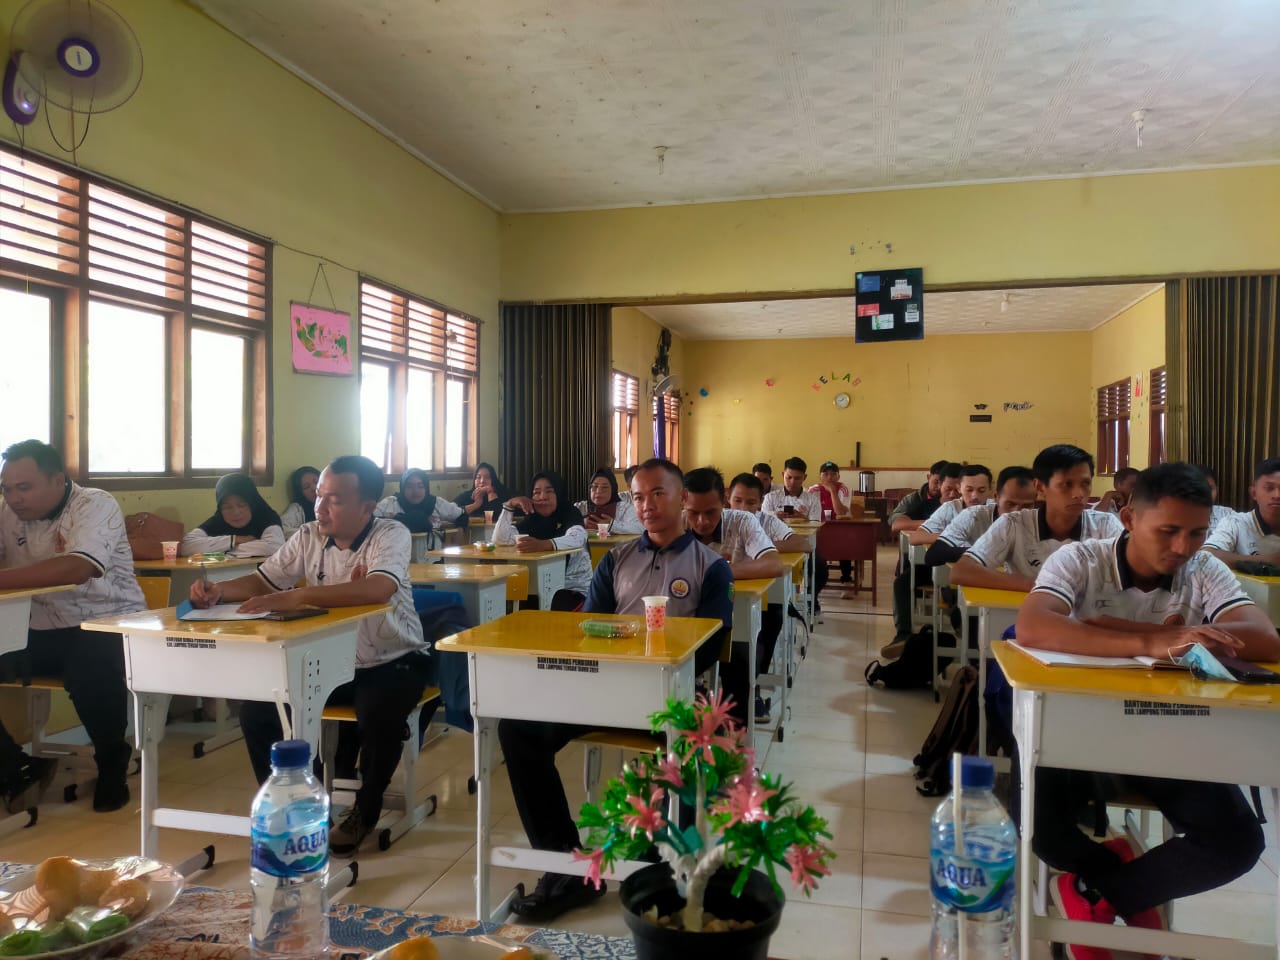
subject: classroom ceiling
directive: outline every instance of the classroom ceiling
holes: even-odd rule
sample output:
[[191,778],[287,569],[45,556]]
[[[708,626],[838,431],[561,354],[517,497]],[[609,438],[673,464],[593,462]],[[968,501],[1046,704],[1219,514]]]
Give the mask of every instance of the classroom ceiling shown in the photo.
[[[926,335],[1093,330],[1131,305],[1163,288],[1149,283],[955,292],[925,292],[923,313]],[[854,325],[854,298],[849,297],[641,307],[643,312],[684,339],[701,340],[827,338],[853,337]],[[1007,295],[1007,308],[1000,309]]]
[[[391,135],[423,159],[501,211],[529,211],[644,205],[1280,161],[1280,3],[1270,0],[707,0],[190,0],[212,17]],[[1146,109],[1141,150],[1131,114]]]

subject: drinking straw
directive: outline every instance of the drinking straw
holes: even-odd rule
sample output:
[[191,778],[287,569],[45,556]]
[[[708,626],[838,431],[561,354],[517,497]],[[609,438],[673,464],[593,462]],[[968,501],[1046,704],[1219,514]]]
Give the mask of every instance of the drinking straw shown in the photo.
[[[962,755],[955,751],[952,756],[952,787],[954,851],[957,858],[963,857],[965,852],[961,811],[962,797]],[[956,909],[959,960],[967,960],[966,915],[962,910]]]

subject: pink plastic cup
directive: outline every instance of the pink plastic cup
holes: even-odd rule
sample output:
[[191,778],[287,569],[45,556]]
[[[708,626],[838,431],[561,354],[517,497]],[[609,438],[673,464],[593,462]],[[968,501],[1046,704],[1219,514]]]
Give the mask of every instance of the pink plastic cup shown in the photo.
[[666,614],[666,608],[669,598],[665,596],[647,596],[642,598],[645,606],[646,627],[648,631],[653,632],[665,630]]

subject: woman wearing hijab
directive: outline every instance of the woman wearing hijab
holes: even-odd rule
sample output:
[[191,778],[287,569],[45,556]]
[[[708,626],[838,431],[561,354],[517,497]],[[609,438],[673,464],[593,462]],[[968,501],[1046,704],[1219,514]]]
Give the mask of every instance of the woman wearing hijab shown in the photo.
[[402,476],[399,492],[380,501],[375,510],[375,517],[395,519],[408,527],[411,533],[431,533],[430,545],[434,547],[436,540],[435,531],[437,527],[462,516],[462,510],[450,501],[440,499],[430,493],[428,475],[423,469],[409,468]]
[[217,511],[197,528],[185,534],[180,544],[180,553],[185,556],[208,553],[222,553],[236,557],[267,557],[285,544],[281,518],[264,500],[250,477],[242,473],[231,473],[220,478],[215,487]]
[[491,464],[483,462],[477,466],[474,477],[473,487],[462,493],[452,502],[462,510],[465,516],[459,520],[459,525],[465,525],[467,520],[473,517],[482,517],[485,511],[492,511],[496,514],[510,495],[498,477],[495,469]]
[[282,527],[286,540],[290,537],[305,523],[315,520],[314,506],[319,475],[319,470],[311,466],[303,466],[295,470],[289,477],[288,488],[290,503],[281,516]]
[[558,549],[576,549],[567,557],[565,585],[552,599],[551,610],[574,610],[584,601],[592,576],[591,560],[586,547],[587,535],[581,513],[569,502],[563,479],[551,471],[541,471],[533,477],[530,496],[513,496],[504,505],[494,531],[494,542],[500,545],[515,545],[518,552],[534,552]]
[[614,473],[611,469],[601,467],[590,478],[587,500],[576,503],[576,507],[593,530],[601,523],[610,524],[610,533],[623,534],[640,534],[643,529],[632,503],[621,498]]

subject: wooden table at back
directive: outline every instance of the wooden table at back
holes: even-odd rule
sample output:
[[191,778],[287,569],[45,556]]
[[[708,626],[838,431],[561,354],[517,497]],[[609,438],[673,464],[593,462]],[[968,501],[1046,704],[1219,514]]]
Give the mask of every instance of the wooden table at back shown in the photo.
[[572,549],[520,553],[515,546],[500,546],[490,550],[478,549],[472,546],[460,546],[426,551],[425,560],[442,560],[452,563],[506,563],[523,565],[530,570],[530,593],[537,596],[540,609],[548,610],[556,590],[564,588],[567,558],[577,551]]
[[[320,616],[298,620],[180,621],[173,607],[86,621],[82,628],[123,635],[127,686],[134,695],[135,723],[142,758],[141,791],[141,855],[156,856],[159,827],[216,832],[248,837],[248,817],[157,807],[159,744],[164,735],[169,700],[172,694],[274,702],[279,698],[291,706],[294,737],[307,740],[317,756],[323,706],[335,687],[353,678],[359,621],[391,609],[386,605],[373,605],[332,609]],[[246,794],[246,815],[252,797]]]
[[[723,626],[717,619],[668,618],[663,634],[646,634],[643,617],[523,610],[440,641],[439,648],[468,654],[472,713],[475,719],[475,768],[477,784],[477,917],[490,919],[490,868],[492,864],[583,875],[584,865],[565,854],[517,848],[490,849],[491,780],[497,723],[504,719],[560,722],[630,730],[649,730],[648,716],[664,708],[669,697],[688,700],[694,697],[694,653]],[[604,638],[585,635],[580,628],[583,620],[605,620],[632,624],[639,631],[635,637]],[[625,876],[635,865],[617,872]]]
[[506,614],[507,579],[524,570],[522,566],[514,564],[436,563],[414,563],[409,566],[410,581],[414,586],[460,593],[471,622],[478,625]]

